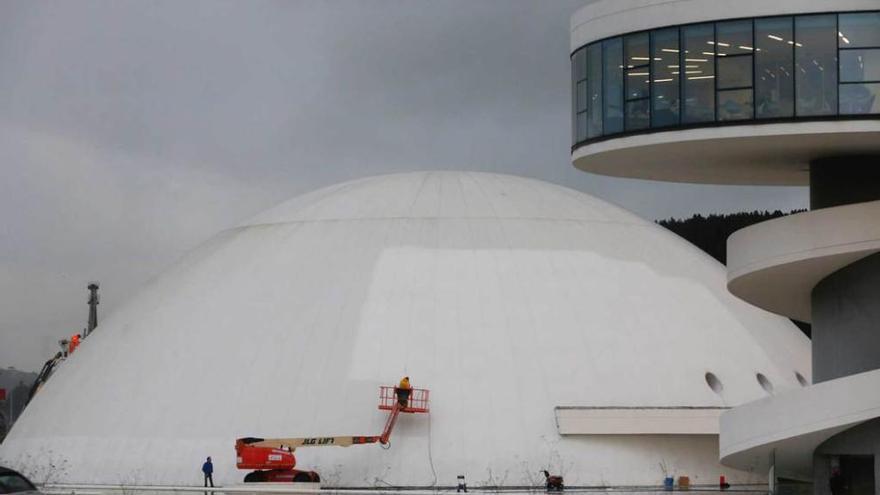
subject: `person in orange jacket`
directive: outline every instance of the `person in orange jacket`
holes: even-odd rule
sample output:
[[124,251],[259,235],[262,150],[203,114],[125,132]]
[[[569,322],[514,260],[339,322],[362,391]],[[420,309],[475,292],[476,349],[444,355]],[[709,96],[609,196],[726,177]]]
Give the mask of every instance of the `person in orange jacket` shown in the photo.
[[402,407],[407,407],[412,388],[410,382],[409,378],[410,377],[406,376],[400,381],[399,385],[396,389],[397,396],[399,405]]
[[80,337],[78,334],[74,334],[71,338],[69,342],[69,349],[68,353],[69,355],[73,353],[76,349],[78,346],[80,342]]

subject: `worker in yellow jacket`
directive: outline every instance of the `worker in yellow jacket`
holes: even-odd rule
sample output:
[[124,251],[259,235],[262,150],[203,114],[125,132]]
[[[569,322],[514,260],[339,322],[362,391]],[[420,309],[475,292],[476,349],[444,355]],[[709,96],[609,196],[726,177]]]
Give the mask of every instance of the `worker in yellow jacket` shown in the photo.
[[399,385],[396,390],[399,405],[404,408],[408,406],[408,402],[412,389],[409,378],[407,375],[400,380]]

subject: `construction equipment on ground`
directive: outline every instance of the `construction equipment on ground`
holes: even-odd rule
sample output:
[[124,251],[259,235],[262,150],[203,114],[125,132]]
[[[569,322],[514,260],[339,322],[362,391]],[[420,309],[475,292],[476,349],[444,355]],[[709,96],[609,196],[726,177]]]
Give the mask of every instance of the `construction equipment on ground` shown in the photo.
[[296,469],[295,449],[301,447],[316,447],[335,446],[344,447],[377,443],[387,446],[400,413],[429,413],[429,390],[411,388],[408,395],[399,393],[400,388],[389,386],[380,386],[378,409],[390,412],[381,435],[286,438],[267,439],[254,437],[237,438],[235,445],[238,469],[247,470],[255,470],[245,475],[244,482],[320,482],[320,476],[317,472]]
[[541,471],[545,477],[545,488],[548,493],[553,491],[560,492],[564,490],[564,481],[562,476],[558,475],[552,475],[546,470]]

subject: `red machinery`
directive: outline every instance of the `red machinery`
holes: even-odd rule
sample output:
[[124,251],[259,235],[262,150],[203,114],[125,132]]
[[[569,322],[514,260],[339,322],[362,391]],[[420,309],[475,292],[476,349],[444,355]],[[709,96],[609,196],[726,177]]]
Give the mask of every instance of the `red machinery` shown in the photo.
[[320,482],[320,476],[315,471],[303,471],[295,469],[296,463],[294,450],[299,447],[336,446],[346,446],[377,443],[387,445],[396,422],[400,413],[429,413],[429,391],[424,389],[410,389],[408,400],[399,399],[397,387],[381,386],[378,409],[390,411],[383,432],[377,436],[351,436],[288,438],[267,439],[250,437],[236,439],[237,469],[255,469],[244,477],[244,482]]

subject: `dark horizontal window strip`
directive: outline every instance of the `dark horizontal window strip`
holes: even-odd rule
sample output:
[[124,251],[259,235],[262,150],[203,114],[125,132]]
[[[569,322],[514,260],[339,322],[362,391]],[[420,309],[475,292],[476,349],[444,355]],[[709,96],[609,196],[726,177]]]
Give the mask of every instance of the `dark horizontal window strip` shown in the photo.
[[[880,81],[877,77],[876,58],[863,60],[849,54],[847,73],[842,72],[842,52],[878,50],[876,40],[880,39],[880,10],[862,11],[778,15],[683,24],[624,34],[596,41],[574,51],[571,58],[592,46],[617,47],[595,51],[601,55],[601,81],[591,80],[589,85],[602,88],[598,101],[603,101],[608,115],[598,117],[606,122],[599,130],[600,135],[576,136],[572,148],[610,138],[663,131],[755,123],[766,124],[803,121],[880,119]],[[723,86],[719,80],[718,61],[747,58],[748,62],[727,66],[721,76],[730,86]],[[750,85],[732,69],[751,70]],[[678,34],[678,45],[669,37],[670,31]],[[664,40],[665,45],[655,45],[655,38]],[[846,16],[848,24],[840,24],[840,16]],[[621,117],[626,117],[627,125],[621,129]],[[665,112],[655,116],[652,109]],[[726,32],[719,33],[722,23]]]
[[735,87],[729,87],[719,88],[718,91],[723,92],[727,91],[742,90],[748,90],[753,89],[752,86],[739,86]]

